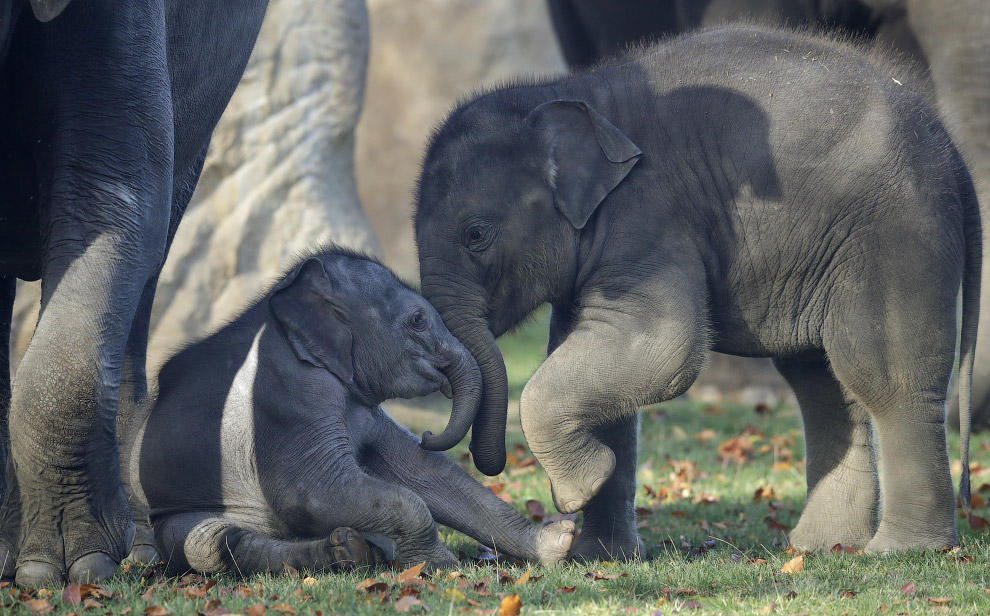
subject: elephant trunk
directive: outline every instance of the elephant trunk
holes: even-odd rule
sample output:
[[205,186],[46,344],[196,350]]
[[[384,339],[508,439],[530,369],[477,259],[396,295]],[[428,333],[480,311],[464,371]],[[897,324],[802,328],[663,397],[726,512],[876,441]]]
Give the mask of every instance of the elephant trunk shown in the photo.
[[444,431],[437,436],[426,430],[422,436],[422,447],[432,451],[443,451],[451,448],[463,439],[476,417],[481,400],[482,389],[481,376],[477,363],[465,347],[453,340],[449,361],[441,370],[450,383],[453,397],[453,402],[450,417]]
[[476,361],[481,373],[482,391],[481,403],[474,422],[470,447],[476,467],[484,474],[494,476],[502,472],[506,463],[505,435],[508,395],[507,375],[501,353],[490,330],[481,310],[471,311],[469,307],[479,302],[476,297],[469,296],[461,298],[450,294],[444,280],[435,281],[426,273],[423,277],[423,294],[436,307],[448,329],[467,349]]

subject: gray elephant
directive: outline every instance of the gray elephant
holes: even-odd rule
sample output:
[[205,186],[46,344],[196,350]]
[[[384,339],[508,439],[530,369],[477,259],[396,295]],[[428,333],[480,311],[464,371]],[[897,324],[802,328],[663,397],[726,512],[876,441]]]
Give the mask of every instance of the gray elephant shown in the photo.
[[6,352],[0,360],[0,477],[0,579],[15,577],[19,585],[38,586],[61,581],[94,582],[111,576],[132,545],[135,527],[119,474],[116,420],[118,406],[132,408],[146,393],[145,361],[150,315],[160,269],[202,169],[211,134],[243,72],[265,12],[266,0],[231,2],[192,0],[0,0],[0,347],[7,347],[15,278],[41,281],[40,318],[12,385]]
[[[136,424],[124,473],[139,502],[148,507],[158,546],[171,569],[248,574],[283,570],[283,561],[297,568],[320,569],[369,561],[360,538],[340,526],[394,540],[400,562],[456,566],[457,560],[439,540],[435,520],[511,555],[547,565],[564,560],[571,545],[575,525],[570,520],[537,527],[474,480],[445,454],[425,451],[415,437],[391,420],[378,405],[387,398],[423,396],[441,389],[454,399],[450,423],[444,434],[424,436],[447,448],[466,434],[481,396],[481,376],[471,354],[447,331],[434,308],[375,261],[343,249],[331,249],[304,260],[258,302],[219,332],[181,351],[161,368],[157,398],[146,419]],[[146,545],[142,553],[149,558],[155,547]]]
[[[660,38],[702,26],[708,26],[743,18],[770,19],[793,26],[819,26],[836,27],[893,48],[927,70],[949,132],[969,167],[985,217],[990,209],[990,7],[986,0],[633,0],[606,3],[599,0],[547,0],[555,30],[568,64],[574,68],[590,66],[638,41]],[[990,430],[990,311],[983,312],[974,367],[973,429]],[[949,396],[950,421],[958,425],[957,396]],[[983,304],[990,304],[990,286],[984,291]],[[990,236],[983,250],[990,250]]]
[[[982,235],[972,179],[929,102],[914,92],[910,71],[853,45],[809,35],[753,26],[710,29],[637,51],[591,72],[498,88],[459,105],[435,133],[423,161],[415,217],[423,293],[478,361],[485,389],[470,443],[477,467],[489,475],[503,469],[506,374],[495,340],[544,302],[552,303],[548,356],[521,394],[520,411],[524,435],[551,479],[555,504],[564,513],[584,509],[585,523],[571,553],[608,559],[636,554],[634,503],[638,406],[669,400],[687,390],[711,351],[772,358],[799,398],[807,437],[807,505],[789,539],[800,549],[824,549],[838,542],[876,552],[955,544],[954,504],[944,428],[944,404],[954,360],[957,290],[963,285],[961,403],[967,412],[979,298]],[[875,431],[883,470],[883,515],[872,435]],[[968,499],[968,477],[964,472],[962,494]]]

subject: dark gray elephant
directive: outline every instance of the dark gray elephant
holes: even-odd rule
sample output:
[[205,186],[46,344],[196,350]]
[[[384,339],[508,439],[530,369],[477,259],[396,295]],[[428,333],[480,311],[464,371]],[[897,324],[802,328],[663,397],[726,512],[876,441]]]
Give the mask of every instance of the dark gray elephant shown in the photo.
[[[634,508],[638,406],[669,400],[688,389],[711,351],[772,358],[801,401],[807,445],[808,502],[790,541],[802,549],[826,549],[838,542],[879,552],[955,543],[954,504],[944,428],[944,404],[955,352],[957,290],[963,284],[962,403],[967,411],[978,309],[981,254],[979,213],[971,178],[931,105],[910,88],[911,72],[842,42],[755,26],[705,30],[650,48],[588,73],[499,88],[461,104],[435,133],[423,163],[415,219],[423,293],[479,362],[485,391],[470,443],[479,469],[491,475],[503,467],[507,380],[495,340],[544,302],[552,303],[549,355],[522,392],[520,411],[525,437],[551,479],[555,504],[564,513],[584,509],[586,522],[572,552],[595,557],[629,556],[637,550]],[[878,471],[873,449],[874,430],[882,459],[884,504],[880,518]]]
[[[990,214],[990,5],[984,0],[729,0],[637,0],[618,2],[603,0],[548,0],[554,28],[569,66],[586,67],[619,52],[633,42],[659,38],[699,27],[742,18],[772,19],[792,26],[815,25],[838,27],[901,52],[929,71],[937,102],[951,136],[964,156],[974,181],[984,217]],[[984,311],[975,361],[973,428],[990,430],[990,311]],[[958,426],[957,396],[950,396],[949,412],[952,422]],[[990,285],[984,292],[983,304],[990,304]],[[990,237],[985,240],[984,251],[990,251]]]
[[241,573],[282,571],[284,561],[298,568],[319,569],[367,560],[358,537],[351,533],[352,547],[338,527],[348,527],[395,541],[399,562],[457,566],[457,560],[439,540],[435,520],[512,555],[548,565],[565,559],[575,527],[570,521],[535,527],[443,454],[423,450],[418,439],[391,420],[378,405],[387,398],[422,396],[440,390],[454,399],[451,420],[445,434],[423,436],[436,445],[449,448],[467,433],[481,398],[481,376],[472,355],[447,331],[435,309],[378,263],[338,248],[304,260],[248,311],[215,334],[183,350],[164,365],[159,378],[159,393],[148,418],[137,426],[127,476],[140,502],[147,504],[163,558],[173,569]]
[[136,402],[145,395],[145,354],[150,314],[159,270],[200,173],[211,133],[241,76],[265,12],[266,1],[136,0],[126,1],[0,0],[0,316],[0,344],[7,345],[14,278],[42,281],[41,318],[11,387],[6,351],[0,359],[0,411],[10,449],[0,522],[0,578],[15,577],[19,585],[36,586],[68,578],[73,582],[96,581],[111,575],[132,544],[135,528],[119,474],[115,424],[117,408]]

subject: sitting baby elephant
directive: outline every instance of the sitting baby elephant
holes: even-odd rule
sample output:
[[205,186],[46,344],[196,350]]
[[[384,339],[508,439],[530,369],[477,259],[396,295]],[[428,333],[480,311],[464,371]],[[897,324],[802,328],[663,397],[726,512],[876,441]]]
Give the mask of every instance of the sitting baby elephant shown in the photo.
[[[148,509],[157,547],[172,569],[241,573],[281,571],[284,565],[316,570],[375,560],[358,533],[375,533],[394,541],[400,562],[456,567],[458,559],[439,541],[436,520],[505,553],[548,565],[566,558],[575,529],[571,521],[536,527],[442,454],[424,450],[417,439],[386,416],[379,403],[389,398],[422,396],[440,390],[453,398],[452,416],[445,433],[430,436],[446,445],[456,443],[468,430],[481,394],[480,374],[472,357],[444,327],[436,311],[379,263],[341,249],[332,249],[303,261],[247,312],[213,335],[177,353],[160,371],[158,396],[142,425],[135,427],[126,472],[137,514]],[[150,546],[138,546],[135,552],[148,557]]]
[[[910,71],[844,41],[757,26],[713,28],[640,49],[589,72],[499,88],[462,103],[435,133],[423,163],[415,222],[423,293],[478,361],[485,387],[470,445],[479,470],[494,475],[505,466],[506,373],[495,340],[543,303],[551,302],[549,356],[526,386],[520,404],[521,424],[530,446],[549,476],[556,505],[562,512],[584,511],[584,526],[571,554],[609,558],[638,552],[634,506],[638,407],[671,399],[691,386],[711,351],[772,358],[800,400],[807,451],[807,504],[790,540],[797,548],[826,550],[837,542],[874,552],[953,545],[958,538],[944,424],[946,393],[955,358],[957,293],[963,287],[960,375],[964,469],[968,441],[969,398],[980,290],[981,228],[973,182],[930,102],[911,88]],[[882,463],[882,492],[874,449],[874,433]],[[966,504],[969,486],[965,469],[960,494]]]

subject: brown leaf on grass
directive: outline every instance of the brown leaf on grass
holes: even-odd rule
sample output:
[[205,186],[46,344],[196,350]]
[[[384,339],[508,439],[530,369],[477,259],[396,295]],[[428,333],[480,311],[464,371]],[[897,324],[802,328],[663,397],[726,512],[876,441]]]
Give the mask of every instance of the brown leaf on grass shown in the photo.
[[968,520],[970,528],[974,530],[982,530],[990,528],[990,522],[985,518],[973,514],[968,515]]
[[532,499],[526,501],[525,506],[526,511],[534,521],[541,522],[544,518],[546,514],[543,505],[539,501]]
[[299,578],[299,570],[285,562],[281,564],[283,565],[284,573],[288,576],[294,578]]
[[83,601],[83,610],[96,609],[103,609],[104,605],[95,599],[91,598],[88,598]]
[[830,548],[830,551],[834,553],[855,553],[855,548],[849,546],[845,546],[840,543],[837,543]]
[[360,582],[355,586],[355,590],[359,591],[363,590],[368,593],[383,592],[388,589],[388,584],[383,582],[379,582],[373,578],[366,578]]
[[521,610],[522,602],[518,594],[512,594],[503,598],[500,602],[498,613],[499,616],[518,616]]
[[32,615],[42,615],[54,611],[54,606],[50,605],[47,599],[43,598],[38,599],[28,599],[24,603]]
[[705,444],[709,441],[717,437],[717,433],[713,430],[709,428],[707,428],[694,435],[694,438],[700,442],[700,443]]
[[915,595],[916,591],[916,585],[913,581],[905,583],[901,588],[899,592],[903,595]]
[[783,565],[781,572],[792,575],[800,572],[803,568],[803,555],[798,555]]
[[[156,606],[149,606],[145,608],[144,613],[148,616],[169,616],[170,612],[166,607],[160,606],[154,605]],[[256,616],[255,614],[250,614],[249,610],[249,616]]]
[[564,594],[568,593],[572,593],[576,590],[576,586],[571,586],[567,587],[559,587],[557,588],[557,592],[564,593]]
[[985,506],[985,502],[983,498],[977,493],[971,493],[971,508],[980,508]]
[[856,596],[856,594],[854,591],[844,590],[839,593],[839,597],[842,598],[852,598]]
[[393,605],[396,611],[405,613],[410,611],[413,607],[422,607],[423,603],[416,597],[409,595],[404,595]]
[[770,530],[780,531],[781,532],[787,532],[791,529],[789,527],[780,523],[775,519],[767,515],[764,520]]
[[926,600],[931,604],[938,605],[946,605],[950,603],[952,599],[947,597],[930,597]]
[[963,556],[952,557],[952,562],[960,564],[965,564],[972,563],[974,559],[971,555],[961,555]]
[[279,603],[272,606],[271,609],[276,612],[285,616],[295,616],[296,610],[287,604],[285,603]]
[[792,589],[792,590],[785,595],[785,598],[792,599],[797,597],[798,596],[798,592],[797,591]]
[[525,573],[518,578],[515,582],[516,585],[522,585],[528,582],[530,579],[533,568],[531,566]]
[[784,461],[778,461],[771,465],[771,471],[776,472],[784,472],[789,471],[793,468],[790,462]]
[[502,493],[505,488],[505,483],[492,482],[488,482],[483,485],[491,490],[493,494],[498,495]]
[[728,439],[720,444],[717,449],[719,460],[724,462],[733,461],[740,463],[747,461],[752,453],[753,449],[750,437],[741,435]]
[[145,603],[152,603],[156,586],[150,586],[144,593],[139,596]]
[[692,502],[695,504],[710,505],[719,502],[719,498],[717,496],[707,493],[699,493],[694,497]]
[[674,510],[669,512],[669,513],[672,517],[681,518],[686,518],[686,512],[685,512],[681,510]]
[[765,564],[769,562],[764,559],[760,558],[756,558],[758,559],[747,559],[746,563],[750,565],[754,565]]
[[636,507],[635,511],[636,515],[640,517],[644,517],[653,515],[654,511],[652,509],[645,507]]
[[413,566],[401,572],[398,576],[398,581],[401,585],[419,576],[426,564],[425,562]]
[[754,493],[753,498],[753,502],[758,503],[764,500],[772,500],[778,497],[776,491],[773,487],[760,486]]
[[62,602],[74,606],[80,605],[82,598],[79,584],[73,583],[65,587],[62,592]]
[[256,603],[247,608],[246,612],[247,616],[265,616],[267,609],[265,605],[260,603]]
[[990,492],[990,483],[983,483],[977,491],[978,492]]

